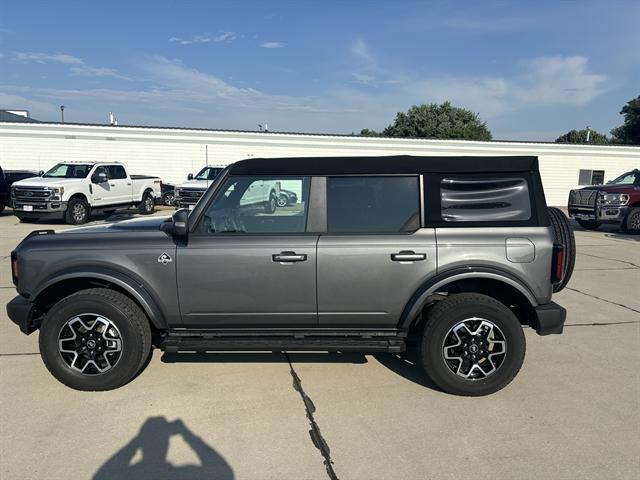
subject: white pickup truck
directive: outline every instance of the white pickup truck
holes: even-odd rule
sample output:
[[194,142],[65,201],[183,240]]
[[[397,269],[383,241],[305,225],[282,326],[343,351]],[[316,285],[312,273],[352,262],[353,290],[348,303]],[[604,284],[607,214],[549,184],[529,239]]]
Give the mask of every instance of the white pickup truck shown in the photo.
[[137,175],[130,175],[122,163],[112,162],[87,163],[83,162],[65,162],[58,164],[40,176],[16,182],[11,186],[11,202],[14,213],[22,222],[35,222],[42,218],[62,218],[69,224],[82,224],[88,222],[92,213],[104,212],[109,213],[115,210],[136,207],[141,215],[154,212],[155,200],[161,193],[161,179],[156,177]]

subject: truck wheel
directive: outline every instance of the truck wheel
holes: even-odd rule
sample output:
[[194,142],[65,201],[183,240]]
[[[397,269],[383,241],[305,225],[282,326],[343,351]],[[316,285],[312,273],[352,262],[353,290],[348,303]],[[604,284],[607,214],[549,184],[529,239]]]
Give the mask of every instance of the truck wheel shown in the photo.
[[35,217],[29,217],[17,216],[20,222],[25,223],[34,223],[38,222],[39,218]]
[[167,206],[174,206],[174,201],[175,197],[173,192],[168,192],[163,195],[162,200],[163,200],[163,204]]
[[274,213],[276,209],[277,203],[277,198],[275,192],[271,192],[269,200],[265,203],[265,213],[270,214]]
[[629,209],[629,210],[621,226],[623,231],[624,232],[630,234],[640,234],[640,207],[633,207]]
[[514,314],[503,304],[488,296],[474,293],[462,293],[453,295],[437,303],[428,312],[421,343],[420,358],[424,369],[433,382],[445,392],[457,395],[470,396],[479,396],[491,394],[503,388],[511,382],[521,368],[525,356],[526,344],[525,337],[520,323]]
[[73,198],[69,201],[65,215],[65,220],[67,224],[78,225],[86,223],[89,221],[90,213],[90,208],[88,204],[84,199],[80,198]]
[[39,337],[39,345],[41,356],[50,373],[66,386],[77,390],[94,391],[115,389],[125,384],[135,377],[150,354],[151,344],[151,331],[147,318],[138,306],[129,298],[121,293],[103,288],[98,288],[80,291],[61,300],[52,307],[42,325]]
[[143,215],[147,215],[154,212],[155,202],[153,196],[149,191],[145,191],[142,197],[142,199],[138,207],[139,213]]
[[3,210],[4,212],[5,206],[4,204],[0,202],[0,214]]
[[561,282],[553,283],[553,292],[556,293],[562,290],[568,283],[572,275],[575,263],[576,255],[576,246],[574,233],[565,214],[560,209],[553,207],[549,207],[548,212],[554,234],[554,243],[561,244],[564,246],[564,261],[563,278]]
[[601,222],[596,221],[592,220],[586,220],[576,219],[579,225],[583,228],[587,230],[595,230],[597,229],[601,226]]

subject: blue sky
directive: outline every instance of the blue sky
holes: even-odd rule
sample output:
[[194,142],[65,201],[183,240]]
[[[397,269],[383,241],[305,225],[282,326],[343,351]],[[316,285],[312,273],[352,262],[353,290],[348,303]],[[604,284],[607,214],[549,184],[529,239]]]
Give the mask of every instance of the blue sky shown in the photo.
[[256,129],[258,123],[268,123],[270,130],[339,133],[359,132],[363,127],[383,129],[398,112],[414,104],[447,100],[478,112],[498,139],[551,140],[570,129],[588,126],[605,133],[622,122],[619,110],[626,101],[640,94],[640,1],[524,2],[480,1],[460,2],[376,1],[144,2],[34,2],[4,1],[0,2],[0,108],[24,108],[40,120],[59,120],[58,106],[64,103],[66,121],[106,123],[109,111],[115,112],[120,124]]

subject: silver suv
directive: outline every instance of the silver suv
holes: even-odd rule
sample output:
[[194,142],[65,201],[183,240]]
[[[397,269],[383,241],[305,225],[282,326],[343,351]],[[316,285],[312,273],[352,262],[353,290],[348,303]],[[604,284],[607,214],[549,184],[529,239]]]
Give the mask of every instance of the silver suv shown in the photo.
[[[126,384],[144,367],[153,345],[167,352],[225,350],[403,352],[408,345],[416,344],[420,362],[430,377],[443,391],[463,395],[485,395],[505,387],[518,373],[525,355],[524,325],[543,335],[562,332],[566,311],[551,301],[552,293],[564,287],[573,269],[575,245],[565,217],[559,210],[546,208],[536,157],[393,157],[249,159],[233,164],[220,174],[192,211],[179,210],[170,218],[152,218],[57,232],[36,230],[12,252],[13,279],[19,295],[6,306],[10,318],[27,334],[39,328],[41,357],[52,374],[67,386],[82,390],[109,390]],[[258,201],[266,184],[291,192],[296,200],[270,209]]]

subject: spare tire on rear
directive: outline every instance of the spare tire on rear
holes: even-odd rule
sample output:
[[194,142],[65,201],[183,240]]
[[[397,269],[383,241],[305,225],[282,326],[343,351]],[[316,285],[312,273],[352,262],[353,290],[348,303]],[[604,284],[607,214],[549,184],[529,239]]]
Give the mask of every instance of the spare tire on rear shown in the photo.
[[554,243],[561,244],[564,248],[564,257],[563,276],[561,281],[553,284],[553,293],[561,291],[568,283],[572,275],[575,263],[576,253],[576,246],[574,233],[565,214],[560,209],[553,207],[548,207],[548,212],[551,224],[554,234]]

